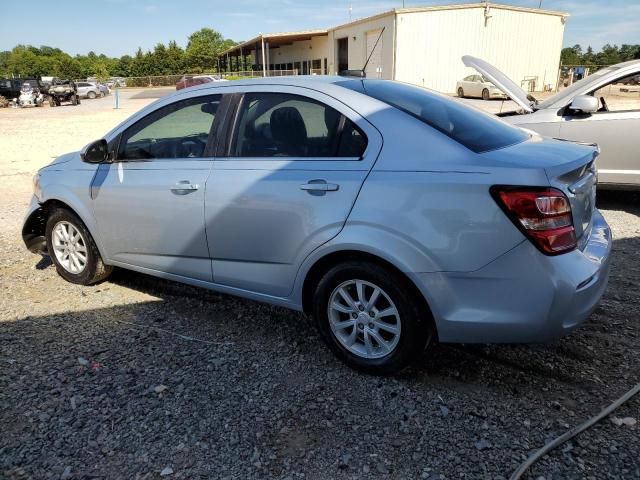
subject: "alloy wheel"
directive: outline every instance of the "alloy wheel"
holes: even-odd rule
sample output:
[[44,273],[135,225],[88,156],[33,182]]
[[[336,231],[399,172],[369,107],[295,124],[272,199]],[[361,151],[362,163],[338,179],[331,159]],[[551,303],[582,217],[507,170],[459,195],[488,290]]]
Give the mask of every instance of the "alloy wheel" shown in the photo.
[[393,352],[398,344],[401,333],[401,321],[397,308],[387,293],[380,287],[370,282],[357,279],[353,279],[344,282],[337,286],[330,295],[328,305],[328,317],[331,330],[338,342],[351,353],[365,359],[377,359],[388,355]]
[[52,244],[55,256],[61,266],[68,272],[76,275],[81,273],[86,268],[87,262],[87,245],[80,231],[72,224],[66,221],[60,221],[54,227],[52,231]]

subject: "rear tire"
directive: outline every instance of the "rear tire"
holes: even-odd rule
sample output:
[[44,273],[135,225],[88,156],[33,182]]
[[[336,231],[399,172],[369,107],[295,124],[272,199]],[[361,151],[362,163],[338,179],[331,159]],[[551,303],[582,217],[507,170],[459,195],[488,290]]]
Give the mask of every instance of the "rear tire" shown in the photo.
[[482,92],[482,99],[486,101],[490,100],[490,95],[488,89],[484,88]]
[[[347,262],[331,268],[320,280],[315,290],[313,302],[313,316],[323,339],[336,356],[352,368],[374,374],[387,375],[400,371],[421,355],[434,337],[433,321],[409,287],[408,280],[395,272],[374,263],[366,262]],[[345,292],[351,300],[344,299]]]
[[90,99],[95,99],[96,97],[96,93],[92,91],[90,91],[89,93],[88,91],[87,97]]
[[58,274],[71,283],[83,285],[90,285],[104,280],[111,274],[113,267],[104,264],[93,238],[84,224],[74,213],[64,208],[60,208],[53,211],[49,216],[46,226],[46,238],[47,250],[53,263],[56,267]]
[[464,98],[464,91],[462,87],[459,87],[457,91],[458,97],[463,98]]

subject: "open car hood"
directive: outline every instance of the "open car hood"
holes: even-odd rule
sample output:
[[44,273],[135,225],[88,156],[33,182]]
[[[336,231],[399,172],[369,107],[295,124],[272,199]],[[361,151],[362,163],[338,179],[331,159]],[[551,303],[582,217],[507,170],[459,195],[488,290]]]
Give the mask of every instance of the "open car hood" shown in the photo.
[[488,79],[521,107],[526,112],[533,112],[533,108],[532,104],[536,101],[512,80],[495,67],[481,59],[467,55],[462,57],[463,63],[468,67],[474,68]]

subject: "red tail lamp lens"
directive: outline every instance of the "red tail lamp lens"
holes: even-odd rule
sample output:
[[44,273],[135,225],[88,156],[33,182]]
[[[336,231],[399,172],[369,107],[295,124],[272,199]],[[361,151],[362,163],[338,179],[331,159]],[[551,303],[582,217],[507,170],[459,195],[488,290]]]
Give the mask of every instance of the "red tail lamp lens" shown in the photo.
[[555,255],[567,252],[576,248],[576,239],[570,203],[565,194],[560,190],[552,188],[511,187],[501,186],[493,186],[491,190],[491,194],[498,204],[513,222],[541,252],[547,255]]

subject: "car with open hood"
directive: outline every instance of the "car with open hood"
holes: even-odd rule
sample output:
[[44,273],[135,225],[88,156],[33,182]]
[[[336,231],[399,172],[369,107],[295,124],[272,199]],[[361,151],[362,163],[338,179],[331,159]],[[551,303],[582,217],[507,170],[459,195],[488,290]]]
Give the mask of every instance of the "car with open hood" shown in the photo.
[[600,69],[541,102],[525,91],[512,80],[492,65],[481,59],[465,55],[462,59],[466,66],[474,68],[498,87],[519,106],[519,110],[497,114],[511,124],[529,129],[546,136],[580,142],[597,143],[601,151],[598,162],[599,186],[640,188],[640,135],[640,88],[632,85],[640,73],[640,60],[625,62]]

